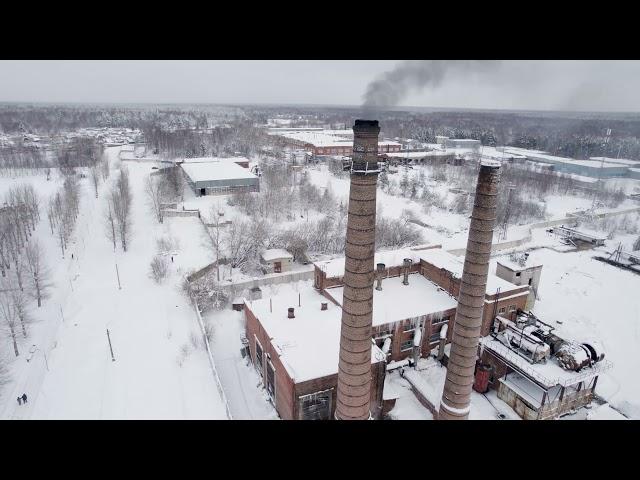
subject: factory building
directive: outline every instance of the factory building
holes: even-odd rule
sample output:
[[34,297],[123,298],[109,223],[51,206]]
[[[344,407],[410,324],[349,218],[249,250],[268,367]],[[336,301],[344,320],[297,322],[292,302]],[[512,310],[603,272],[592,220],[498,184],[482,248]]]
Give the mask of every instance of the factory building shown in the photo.
[[[279,137],[285,145],[295,148],[303,149],[315,155],[351,155],[353,148],[353,132],[349,130],[295,129],[270,129],[269,134],[270,135]],[[378,149],[379,153],[399,152],[402,146],[399,142],[386,140],[378,142]]]
[[608,159],[603,162],[601,157],[594,157],[589,160],[579,160],[551,155],[541,151],[524,149],[512,147],[508,147],[504,150],[508,153],[523,155],[530,161],[545,164],[552,166],[554,171],[561,173],[571,174],[595,178],[603,178],[626,177],[630,176],[629,165]]
[[459,139],[445,138],[444,145],[448,148],[456,149],[459,148],[470,149],[474,151],[479,151],[481,146],[480,140],[470,139]]
[[188,184],[197,196],[230,194],[238,192],[259,192],[259,178],[247,169],[232,161],[213,161],[211,162],[184,162],[180,164]]
[[[342,309],[311,287],[296,293],[278,295],[274,297],[245,302],[246,334],[251,359],[280,418],[288,420],[334,419],[337,401],[338,366]],[[367,376],[372,380],[367,392],[368,397],[370,392],[370,408],[375,418],[379,418],[382,407],[382,395],[386,365],[385,355],[377,346],[372,344]]]

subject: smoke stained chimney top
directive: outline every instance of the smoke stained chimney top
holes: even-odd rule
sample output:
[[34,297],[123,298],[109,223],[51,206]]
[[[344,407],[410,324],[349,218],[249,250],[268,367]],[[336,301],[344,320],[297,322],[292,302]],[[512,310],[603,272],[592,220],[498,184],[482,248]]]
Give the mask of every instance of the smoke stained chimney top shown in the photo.
[[355,123],[353,128],[359,130],[378,130],[379,132],[379,125],[378,120],[371,120],[357,119],[356,118]]
[[295,318],[294,312],[294,308],[293,307],[289,307],[288,310],[288,318]]

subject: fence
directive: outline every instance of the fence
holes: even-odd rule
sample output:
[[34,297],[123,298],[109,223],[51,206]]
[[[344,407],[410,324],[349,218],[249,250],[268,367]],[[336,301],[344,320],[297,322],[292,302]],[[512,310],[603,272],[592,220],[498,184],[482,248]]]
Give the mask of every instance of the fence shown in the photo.
[[229,420],[233,419],[227,399],[216,369],[211,350],[209,341],[207,337],[200,311],[196,301],[191,296],[192,304],[194,307],[205,345],[206,346],[207,354],[216,386],[224,405],[226,415]]

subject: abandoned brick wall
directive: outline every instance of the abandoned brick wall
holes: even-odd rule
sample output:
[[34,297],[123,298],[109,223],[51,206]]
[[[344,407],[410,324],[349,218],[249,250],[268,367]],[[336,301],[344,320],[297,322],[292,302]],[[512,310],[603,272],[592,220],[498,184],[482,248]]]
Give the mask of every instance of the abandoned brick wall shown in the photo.
[[[279,355],[271,343],[270,337],[262,327],[260,323],[251,310],[248,304],[245,309],[246,327],[246,337],[249,342],[251,363],[256,367],[256,337],[259,342],[263,350],[263,369],[262,374],[263,384],[265,384],[267,363],[266,354],[269,354],[271,362],[275,369],[275,406],[279,416],[283,419],[294,419],[293,405],[294,385],[286,370],[280,360]],[[282,315],[286,315],[285,311]]]
[[460,285],[460,279],[456,278],[453,278],[449,271],[443,268],[439,268],[421,259],[419,267],[420,267],[420,273],[426,278],[432,281],[445,290],[454,297],[457,298],[459,293]]
[[[318,266],[315,266],[314,281],[314,287],[320,290],[324,290],[330,288],[344,285],[343,276],[333,277],[327,277],[326,273],[321,270]],[[393,266],[385,269],[385,273],[382,284],[384,289],[384,280],[390,278],[402,276],[402,266]],[[410,273],[420,273],[420,265],[416,263],[411,265],[410,270],[409,268]]]
[[[516,311],[518,309],[525,310],[527,302],[529,290],[529,286],[527,285],[519,289],[508,292],[502,300],[498,295],[497,306],[495,301],[496,295],[486,295],[482,319],[481,336],[489,335],[493,324],[494,314],[504,316],[512,320],[516,319],[514,313],[509,311],[510,307],[515,307]],[[500,313],[501,308],[504,308],[506,312]]]
[[[529,285],[524,285],[519,288],[503,293],[506,299],[499,299],[496,308],[494,306],[496,295],[492,294],[486,293],[485,297],[486,301],[482,319],[481,337],[489,334],[493,319],[494,308],[497,313],[503,306],[506,310],[504,311],[508,314],[509,306],[515,305],[515,308],[524,310],[526,307],[529,289]],[[422,275],[426,278],[432,281],[445,290],[454,297],[457,298],[459,294],[460,284],[460,279],[453,278],[448,270],[443,268],[439,268],[421,259],[420,266]],[[527,293],[517,297],[509,298],[520,293]]]

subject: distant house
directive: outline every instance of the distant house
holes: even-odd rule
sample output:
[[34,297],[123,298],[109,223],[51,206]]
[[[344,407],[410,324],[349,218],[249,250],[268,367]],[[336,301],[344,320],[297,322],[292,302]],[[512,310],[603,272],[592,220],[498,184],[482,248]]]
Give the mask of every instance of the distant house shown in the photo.
[[293,255],[286,250],[282,249],[269,249],[262,252],[260,259],[263,269],[267,273],[279,273],[288,271],[291,269],[291,265],[293,261]]

